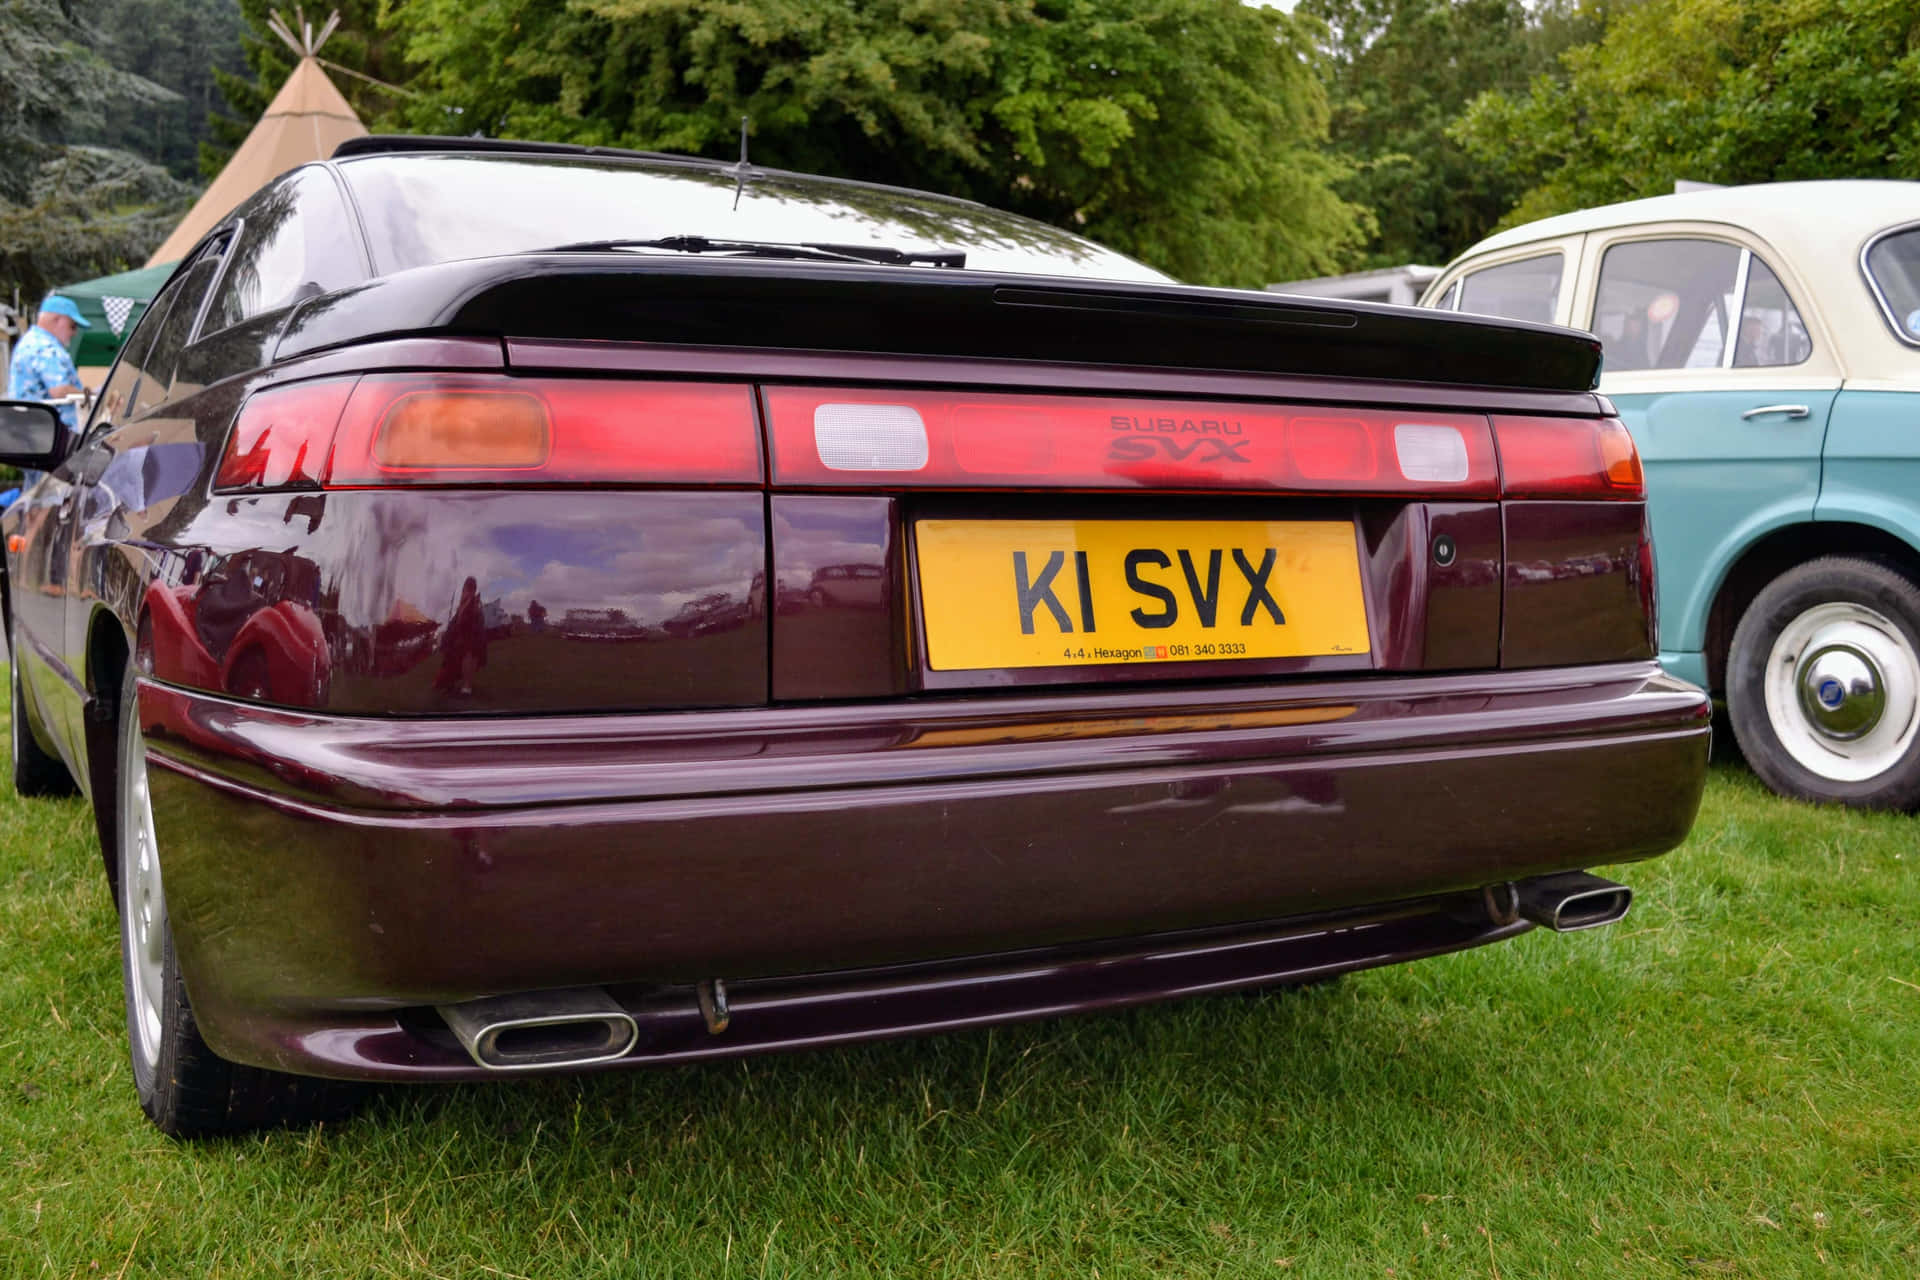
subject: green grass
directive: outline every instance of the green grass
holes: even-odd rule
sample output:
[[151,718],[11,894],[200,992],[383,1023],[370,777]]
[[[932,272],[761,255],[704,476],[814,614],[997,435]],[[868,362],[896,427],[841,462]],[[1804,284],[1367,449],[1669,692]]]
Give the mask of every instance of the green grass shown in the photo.
[[1627,923],[1592,935],[1531,935],[1502,947],[1371,973],[1303,993],[1211,999],[1104,1016],[737,1064],[491,1086],[386,1091],[348,1125],[186,1147],[161,1139],[136,1110],[126,1061],[114,921],[81,805],[0,799],[0,1277],[129,1276],[1360,1276],[1912,1276],[1920,1273],[1920,852],[1915,819],[1815,809],[1775,800],[1738,766],[1717,769],[1696,834],[1673,856],[1619,872],[1641,895]]

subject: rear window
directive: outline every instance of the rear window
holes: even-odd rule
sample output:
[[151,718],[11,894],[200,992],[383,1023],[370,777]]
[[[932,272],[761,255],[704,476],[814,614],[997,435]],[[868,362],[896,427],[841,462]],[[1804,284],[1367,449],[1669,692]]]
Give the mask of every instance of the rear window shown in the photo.
[[767,172],[741,185],[719,169],[548,157],[408,155],[360,158],[340,165],[366,228],[380,274],[447,261],[524,252],[576,242],[695,235],[714,239],[878,245],[909,251],[964,251],[969,270],[1164,282],[1168,277],[1125,256],[1057,228],[971,203],[887,188]]
[[1563,255],[1557,251],[1476,271],[1460,280],[1456,309],[1463,312],[1512,320],[1554,323],[1563,268]]
[[1865,270],[1887,321],[1901,340],[1911,345],[1920,345],[1920,225],[1883,234],[1870,245],[1864,256]]

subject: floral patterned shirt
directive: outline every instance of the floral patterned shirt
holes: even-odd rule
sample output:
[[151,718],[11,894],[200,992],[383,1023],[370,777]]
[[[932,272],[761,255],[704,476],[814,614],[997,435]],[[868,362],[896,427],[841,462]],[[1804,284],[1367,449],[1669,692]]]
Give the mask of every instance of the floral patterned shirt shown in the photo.
[[[18,400],[45,400],[54,386],[79,386],[80,381],[75,364],[65,346],[46,330],[35,324],[16,344],[12,353],[7,398]],[[59,412],[68,429],[78,429],[74,406],[63,406]]]

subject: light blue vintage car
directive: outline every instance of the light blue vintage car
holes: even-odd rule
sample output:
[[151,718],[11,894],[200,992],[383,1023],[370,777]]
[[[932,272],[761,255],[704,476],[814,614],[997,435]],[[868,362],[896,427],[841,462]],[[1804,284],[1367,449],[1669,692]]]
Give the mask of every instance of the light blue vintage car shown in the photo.
[[1880,808],[1920,809],[1920,378],[1920,184],[1888,181],[1826,181],[1708,189],[1608,206],[1527,224],[1484,240],[1437,276],[1421,305],[1567,325],[1596,332],[1606,346],[1600,391],[1612,399],[1635,439],[1646,467],[1656,548],[1662,660],[1669,670],[1722,695],[1741,750],[1759,775],[1783,794]]

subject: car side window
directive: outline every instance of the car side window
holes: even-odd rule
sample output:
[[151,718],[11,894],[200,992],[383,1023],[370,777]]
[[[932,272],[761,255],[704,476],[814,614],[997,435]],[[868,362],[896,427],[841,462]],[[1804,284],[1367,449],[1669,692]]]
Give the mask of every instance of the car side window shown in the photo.
[[249,319],[354,282],[362,276],[359,249],[350,226],[348,210],[333,178],[323,169],[305,169],[260,196],[241,213],[242,229],[230,256],[231,261],[201,331],[210,335]]
[[1799,313],[1776,274],[1756,255],[1750,261],[1733,363],[1734,367],[1772,367],[1798,365],[1811,357],[1813,347],[1811,338]]
[[165,402],[179,356],[220,267],[229,237],[223,237],[205,245],[190,265],[172,282],[173,302],[157,325],[153,340],[138,368],[139,376],[134,386],[126,419],[131,420],[150,412]]
[[1920,345],[1920,228],[1904,227],[1884,232],[1872,242],[1862,256],[1862,264],[1873,293],[1896,336],[1909,345]]
[[1601,263],[1592,329],[1603,343],[1608,372],[1718,367],[1724,365],[1743,253],[1731,243],[1697,238],[1673,238],[1616,245],[1607,249]]
[[1812,354],[1812,343],[1804,322],[1775,273],[1752,252],[1727,242],[1692,236],[1618,244],[1607,249],[1601,261],[1592,329],[1603,341],[1608,371],[1781,366],[1801,363]]
[[1507,319],[1545,323],[1554,323],[1563,269],[1563,255],[1558,250],[1549,253],[1485,268],[1462,277],[1455,287],[1458,291],[1455,309],[1461,312]]
[[1457,310],[1461,286],[1457,279],[1449,287],[1439,301],[1435,304],[1436,309]]
[[148,305],[142,317],[124,343],[119,357],[95,401],[85,434],[86,439],[90,440],[129,418],[133,395],[157,333],[164,321],[167,309],[178,290],[164,288]]

